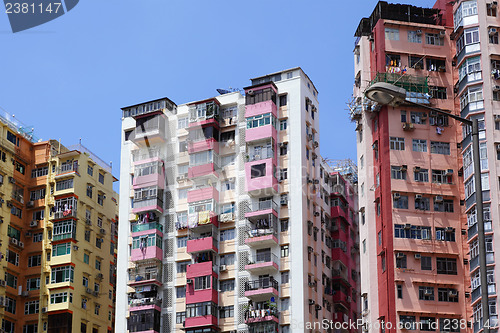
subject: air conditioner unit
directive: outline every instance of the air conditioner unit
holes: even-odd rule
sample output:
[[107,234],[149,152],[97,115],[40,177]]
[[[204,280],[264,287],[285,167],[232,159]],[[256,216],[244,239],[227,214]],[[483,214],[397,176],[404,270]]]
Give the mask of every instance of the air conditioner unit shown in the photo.
[[393,198],[395,200],[399,200],[401,197],[400,193],[394,193]]
[[448,293],[450,297],[457,297],[458,295],[458,291],[456,290],[452,290],[454,289],[448,291],[450,292]]
[[41,313],[47,313],[48,311],[48,307],[42,307],[41,311],[43,312]]
[[315,304],[315,300],[311,299],[309,299],[309,305],[314,305]]
[[23,291],[22,294],[23,297],[28,297],[29,296],[29,292],[27,291]]
[[24,248],[24,243],[20,241],[19,240],[18,245],[20,248]]
[[18,240],[15,238],[10,238],[10,243],[17,246],[18,244]]
[[33,219],[30,223],[30,227],[37,227],[38,225],[38,221],[34,220]]
[[436,196],[435,198],[435,202],[439,203],[443,202],[443,197],[441,196]]
[[446,35],[446,31],[445,30],[441,30],[443,31],[440,31],[440,36],[443,37]]
[[15,180],[13,177],[9,177],[9,183],[15,184],[16,181]]
[[90,288],[86,288],[86,293],[91,294],[92,294],[92,289]]
[[496,8],[498,4],[498,2],[496,1],[492,1],[491,6],[491,8]]
[[307,140],[310,141],[313,139],[313,135],[311,134],[307,134]]
[[464,265],[468,265],[469,264],[469,260],[468,259],[464,259],[463,261]]
[[98,291],[94,291],[92,292],[93,296],[98,297],[99,296],[99,292]]
[[220,265],[219,270],[220,272],[227,271],[227,266],[225,265]]
[[404,258],[405,256],[405,254],[401,252],[400,252],[396,254],[396,258]]
[[34,206],[34,201],[28,201],[26,205],[27,205],[27,208],[30,208]]
[[412,226],[410,223],[406,223],[404,227],[405,230],[410,230]]
[[447,169],[446,175],[448,176],[453,174],[453,169]]
[[77,245],[73,245],[73,249],[76,250],[80,249],[79,248]]
[[309,282],[308,285],[310,287],[314,287],[315,285],[315,283],[313,282]]
[[408,167],[407,165],[402,165],[400,169],[400,171],[405,172],[407,171]]
[[410,130],[414,129],[414,125],[411,123],[403,123],[402,127],[404,131],[405,130]]
[[0,287],[5,287],[6,285],[6,281],[4,280],[0,280]]
[[489,28],[488,31],[489,36],[492,36],[496,34],[497,33],[497,29],[495,28]]
[[177,181],[181,181],[185,179],[185,175],[184,174],[182,175],[177,176]]
[[420,194],[416,194],[415,196],[415,200],[422,200],[422,197],[424,197]]
[[253,90],[249,90],[245,93],[249,95],[254,95],[254,91]]
[[416,34],[418,35],[422,35],[422,30],[418,29],[417,31],[416,29]]
[[494,87],[493,85],[493,91],[497,92],[500,91],[500,86],[499,85],[495,85]]
[[186,282],[188,284],[193,284],[193,279],[187,279]]
[[321,214],[318,212],[314,212],[314,216],[317,217]]
[[86,225],[87,225],[91,226],[92,225],[92,221],[90,219],[86,219]]
[[468,298],[470,297],[470,292],[465,292],[465,297]]
[[432,290],[426,289],[424,291],[424,295],[432,295]]
[[414,258],[418,260],[421,259],[421,254],[419,253],[415,253],[414,256]]
[[418,172],[416,173],[420,172],[421,168],[419,166],[415,166],[413,170],[415,171],[413,172]]
[[288,199],[286,197],[282,197],[280,200],[280,204],[283,206],[288,204]]
[[319,143],[316,141],[314,141],[313,146],[314,148],[318,148],[319,147]]
[[96,277],[98,279],[103,279],[103,277],[104,277],[102,273],[98,273]]
[[103,228],[101,228],[100,231],[101,234],[105,234],[106,232],[107,231]]
[[446,232],[454,232],[455,229],[452,227],[446,227]]

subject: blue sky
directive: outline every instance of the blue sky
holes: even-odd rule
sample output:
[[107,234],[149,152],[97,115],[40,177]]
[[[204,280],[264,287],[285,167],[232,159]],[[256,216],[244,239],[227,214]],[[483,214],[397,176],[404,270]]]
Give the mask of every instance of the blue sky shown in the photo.
[[[26,124],[35,126],[35,135],[44,139],[61,139],[63,144],[72,145],[82,138],[82,143],[106,161],[113,161],[113,174],[119,176],[121,107],[165,96],[179,104],[217,95],[216,88],[240,88],[249,85],[249,78],[293,67],[300,66],[310,77],[319,91],[320,112],[321,155],[332,159],[350,158],[356,160],[354,126],[347,117],[346,104],[352,92],[354,32],[361,18],[370,15],[377,1],[373,0],[357,0],[345,1],[323,0],[224,1],[214,0],[136,0],[84,0],[68,13],[47,24],[12,35],[6,14],[0,12],[0,30],[2,73],[0,84],[0,107]],[[406,3],[422,6],[433,6],[434,0],[413,0]]]

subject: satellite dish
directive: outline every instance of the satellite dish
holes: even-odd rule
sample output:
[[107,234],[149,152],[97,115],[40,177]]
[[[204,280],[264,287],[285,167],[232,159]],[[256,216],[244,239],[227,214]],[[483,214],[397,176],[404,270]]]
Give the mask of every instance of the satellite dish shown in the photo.
[[231,91],[223,89],[216,89],[219,94],[221,94],[221,95],[230,93]]

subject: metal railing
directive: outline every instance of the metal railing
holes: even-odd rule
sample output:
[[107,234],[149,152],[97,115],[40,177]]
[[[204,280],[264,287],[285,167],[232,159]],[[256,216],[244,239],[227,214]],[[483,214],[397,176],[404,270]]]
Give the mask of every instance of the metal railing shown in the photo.
[[270,158],[274,158],[274,150],[271,148],[273,147],[269,147],[262,149],[259,153],[253,152],[249,152],[248,156],[248,160],[249,162],[266,159]]
[[275,254],[269,253],[259,253],[254,256],[251,259],[249,263],[249,264],[258,263],[272,262],[278,265],[279,263],[278,258]]
[[149,230],[156,229],[162,232],[163,232],[163,227],[160,223],[156,222],[152,222],[148,223],[137,223],[132,225],[131,227],[131,231],[134,232],[144,231]]
[[250,281],[245,283],[245,291],[257,290],[262,289],[269,288],[271,287],[277,290],[279,289],[279,285],[277,281],[272,277],[264,277],[266,278],[261,278],[257,280]]
[[258,211],[270,209],[272,208],[274,211],[278,212],[278,207],[277,203],[272,200],[264,200],[266,201],[261,201],[253,203],[252,204],[252,208],[251,206],[252,211]]
[[131,299],[129,303],[130,306],[135,306],[152,305],[161,306],[162,300],[154,297],[148,297],[144,298],[136,299]]
[[70,163],[66,164],[61,164],[58,168],[57,167],[56,174],[60,174],[70,172],[78,172],[78,164]]

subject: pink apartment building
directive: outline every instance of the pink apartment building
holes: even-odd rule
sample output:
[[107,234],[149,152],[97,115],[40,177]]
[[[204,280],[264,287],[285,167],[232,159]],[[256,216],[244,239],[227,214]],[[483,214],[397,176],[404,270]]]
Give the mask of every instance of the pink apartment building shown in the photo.
[[[377,325],[383,323],[394,331],[472,331],[471,291],[469,273],[471,268],[468,256],[466,207],[464,193],[464,170],[462,166],[462,132],[460,124],[452,119],[421,108],[405,105],[396,107],[376,105],[363,96],[364,90],[375,82],[389,82],[404,88],[409,92],[406,98],[435,107],[457,113],[456,92],[453,88],[458,78],[456,66],[452,3],[438,0],[433,8],[423,8],[380,1],[369,18],[362,18],[355,34],[356,40],[354,52],[355,82],[350,118],[357,123],[359,181],[361,293],[361,316],[366,323],[363,327],[363,331],[383,331]],[[450,323],[463,325],[454,330]]]
[[[352,259],[358,256],[354,231],[341,236],[332,221],[338,219],[339,227],[354,228],[355,196],[352,186],[332,171],[319,155],[319,132],[318,93],[310,78],[298,67],[252,79],[244,93],[224,91],[218,96],[181,105],[164,98],[123,108],[121,175],[131,182],[121,182],[120,218],[130,222],[130,228],[121,228],[119,237],[122,244],[118,261],[117,332],[175,332],[198,333],[229,332],[324,332],[323,321],[345,321],[356,317],[358,268]],[[340,200],[350,213],[333,215],[332,205],[339,205]],[[332,194],[333,186],[341,187],[344,192]],[[338,252],[341,237],[346,245]]]

